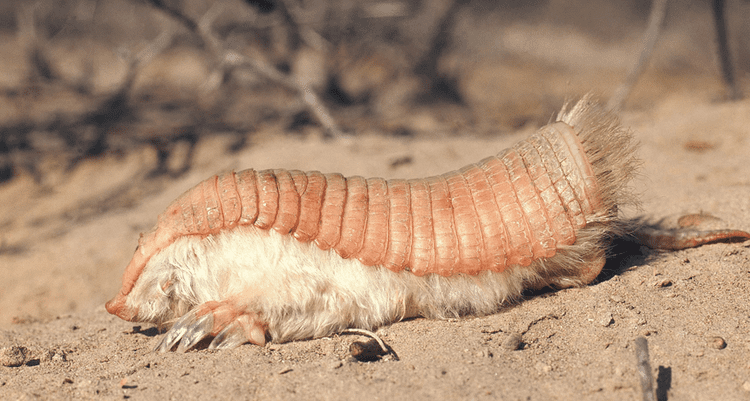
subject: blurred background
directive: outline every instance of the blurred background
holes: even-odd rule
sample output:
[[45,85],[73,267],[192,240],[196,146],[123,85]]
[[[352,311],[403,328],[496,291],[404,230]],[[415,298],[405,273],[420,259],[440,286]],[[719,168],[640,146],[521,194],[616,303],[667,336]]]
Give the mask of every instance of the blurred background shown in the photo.
[[[645,0],[620,1],[362,0],[230,0],[214,2],[199,0],[114,0],[8,1],[0,4],[0,184],[27,173],[40,183],[50,170],[71,170],[83,159],[150,147],[157,155],[151,173],[179,175],[189,169],[194,148],[205,136],[227,136],[227,152],[240,150],[254,134],[271,126],[289,135],[355,136],[370,129],[389,135],[495,134],[546,123],[565,100],[592,91],[606,100],[622,84],[640,52],[652,2]],[[725,96],[710,0],[670,1],[656,48],[623,108],[646,110],[660,98],[679,91],[720,99]],[[725,4],[731,61],[741,87],[747,88],[750,65],[750,2],[731,0]]]

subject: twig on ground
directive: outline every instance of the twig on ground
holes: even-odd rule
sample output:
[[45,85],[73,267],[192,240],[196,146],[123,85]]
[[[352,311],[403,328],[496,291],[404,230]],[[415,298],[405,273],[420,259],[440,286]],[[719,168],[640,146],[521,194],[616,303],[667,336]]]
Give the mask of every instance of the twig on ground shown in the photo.
[[356,341],[350,345],[350,353],[353,358],[362,362],[367,362],[380,360],[384,356],[391,355],[394,360],[399,360],[398,355],[389,347],[373,332],[363,329],[350,328],[342,331],[342,334],[355,334],[368,336],[373,339],[365,343]]
[[647,339],[644,337],[638,337],[635,341],[635,347],[637,363],[636,367],[640,381],[643,399],[645,401],[656,401],[653,383],[654,382],[650,362]]
[[347,333],[364,335],[372,338],[377,341],[383,352],[384,353],[388,353],[389,351],[384,342],[373,332],[368,330],[362,329],[353,328],[349,328],[342,331],[342,334],[347,334]]

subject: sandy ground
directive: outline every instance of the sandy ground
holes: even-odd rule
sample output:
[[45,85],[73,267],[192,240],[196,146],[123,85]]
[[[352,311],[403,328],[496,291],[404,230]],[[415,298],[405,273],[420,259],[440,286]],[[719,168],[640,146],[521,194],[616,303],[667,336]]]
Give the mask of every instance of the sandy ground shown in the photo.
[[[252,136],[250,145],[238,153],[227,153],[228,139],[219,136],[201,141],[192,170],[178,178],[145,178],[156,159],[150,148],[86,161],[69,173],[51,171],[42,185],[23,175],[0,187],[0,264],[2,272],[0,299],[0,398],[5,399],[301,399],[405,399],[612,400],[641,399],[633,341],[638,335],[648,338],[659,400],[750,400],[750,243],[721,243],[675,252],[658,252],[619,240],[600,280],[587,287],[534,294],[489,316],[443,321],[413,319],[382,328],[377,332],[396,354],[372,363],[352,361],[348,348],[360,336],[346,335],[260,347],[247,344],[230,351],[192,351],[184,354],[151,352],[161,335],[151,326],[128,323],[107,314],[102,305],[119,290],[121,274],[132,254],[139,233],[153,226],[156,215],[181,193],[211,174],[231,169],[270,168],[335,171],[350,175],[410,178],[446,172],[495,153],[531,133],[536,127],[529,123],[514,133],[501,135],[473,134],[473,130],[442,135],[391,136],[375,130],[358,133],[355,139],[325,140],[315,131],[294,137],[271,128]],[[622,115],[623,125],[630,126],[641,145],[642,168],[633,185],[642,209],[625,210],[626,216],[670,220],[687,213],[705,212],[721,219],[717,225],[750,231],[750,101],[722,102],[722,86],[715,73],[689,69],[648,72]],[[552,82],[545,90],[555,99],[599,89],[609,94],[622,76],[621,57],[607,74],[594,64],[586,78],[565,69],[535,78]],[[512,89],[537,70],[503,63],[473,76],[489,76],[496,85]],[[445,120],[417,111],[411,120],[415,126],[447,132]],[[532,90],[518,90],[520,99],[551,98]],[[521,335],[519,350],[508,345],[509,337]]]
[[[101,305],[119,288],[119,277],[132,252],[138,232],[150,226],[158,210],[209,172],[244,166],[318,169],[352,174],[411,177],[454,168],[486,155],[486,149],[502,149],[526,133],[499,138],[402,139],[372,135],[348,143],[270,137],[261,139],[248,151],[216,161],[211,142],[201,146],[200,165],[183,178],[154,191],[135,206],[69,221],[61,203],[80,204],[95,196],[83,189],[109,187],[115,194],[127,179],[113,176],[115,170],[125,176],[143,163],[144,155],[87,162],[56,191],[57,213],[43,207],[51,195],[20,179],[3,188],[4,202],[18,201],[17,218],[30,222],[44,220],[45,224],[6,233],[8,242],[24,244],[24,248],[1,255],[4,274],[2,345],[27,348],[26,363],[19,367],[0,367],[0,392],[11,398],[169,397],[174,398],[238,397],[346,399],[365,394],[367,398],[638,399],[633,339],[640,335],[647,336],[660,391],[671,399],[747,399],[750,395],[750,250],[747,243],[719,244],[664,254],[625,244],[598,283],[590,286],[532,296],[491,316],[448,321],[410,320],[378,331],[399,358],[370,363],[348,362],[348,346],[357,336],[344,336],[261,347],[247,345],[231,351],[160,354],[150,352],[159,339],[156,331],[108,316]],[[750,178],[749,102],[710,104],[667,99],[654,111],[625,114],[625,124],[631,125],[642,144],[643,170],[636,184],[644,205],[641,213],[655,218],[703,211],[724,219],[726,225],[750,231]],[[522,348],[513,352],[502,346],[512,332],[522,335]],[[391,167],[394,161],[409,156],[414,161],[406,166]],[[700,140],[708,149],[692,150]]]

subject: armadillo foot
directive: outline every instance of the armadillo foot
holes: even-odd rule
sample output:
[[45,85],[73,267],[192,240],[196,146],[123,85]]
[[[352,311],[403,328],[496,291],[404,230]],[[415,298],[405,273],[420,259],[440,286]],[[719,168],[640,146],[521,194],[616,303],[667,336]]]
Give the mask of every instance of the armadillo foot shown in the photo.
[[265,344],[265,329],[257,320],[246,314],[239,316],[218,333],[210,344],[208,349],[227,349],[234,348],[246,342],[250,342],[261,346]]
[[211,301],[196,307],[179,319],[165,335],[154,350],[160,352],[168,352],[177,344],[177,352],[184,352],[192,348],[202,340],[210,336],[215,336],[208,349],[227,349],[236,347],[246,342],[254,343],[261,346],[265,344],[266,337],[265,327],[255,314],[235,307],[232,303]]
[[213,323],[211,314],[207,314],[199,318],[195,315],[197,310],[193,309],[177,321],[176,321],[172,327],[164,336],[154,349],[154,351],[163,352],[170,351],[178,342],[186,345],[181,348],[188,349],[185,346],[191,342],[196,343],[202,338],[210,332]]

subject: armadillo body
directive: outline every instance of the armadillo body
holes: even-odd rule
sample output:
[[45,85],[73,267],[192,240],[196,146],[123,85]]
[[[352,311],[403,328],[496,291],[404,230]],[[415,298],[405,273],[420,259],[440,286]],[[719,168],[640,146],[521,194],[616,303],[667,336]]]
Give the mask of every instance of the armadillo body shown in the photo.
[[587,284],[597,276],[605,262],[606,239],[618,228],[617,205],[626,200],[625,188],[635,164],[629,133],[619,127],[616,120],[585,98],[551,124],[507,150],[462,169],[434,177],[415,180],[388,180],[296,171],[276,170],[231,172],[207,179],[175,200],[160,217],[156,228],[143,235],[124,276],[121,292],[107,304],[107,311],[127,320],[174,324],[159,347],[168,351],[180,340],[179,350],[189,348],[206,336],[215,336],[211,347],[229,347],[248,341],[261,345],[268,339],[283,341],[329,335],[351,327],[371,329],[410,316],[442,317],[492,313],[526,288],[565,287]]

